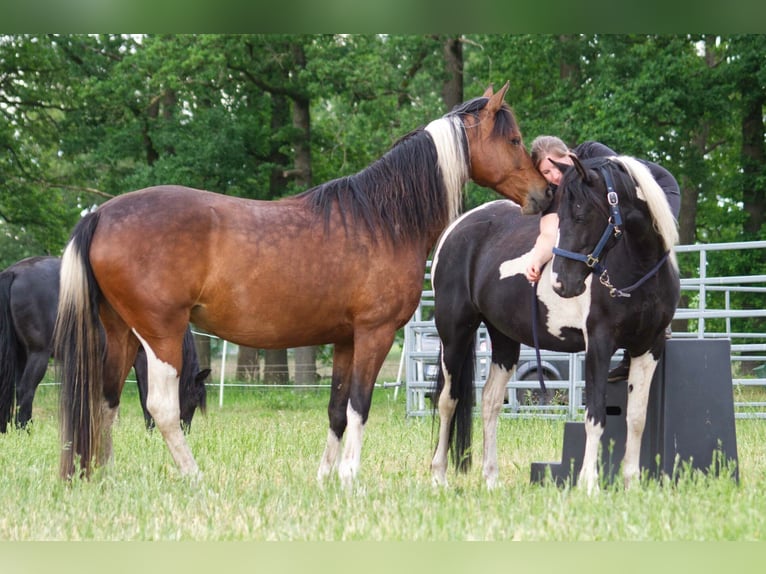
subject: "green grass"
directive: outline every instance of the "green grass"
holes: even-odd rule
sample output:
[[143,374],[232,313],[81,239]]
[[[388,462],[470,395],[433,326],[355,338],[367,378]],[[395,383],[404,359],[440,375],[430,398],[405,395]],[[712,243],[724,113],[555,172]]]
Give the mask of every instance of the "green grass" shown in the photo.
[[[41,387],[36,398],[33,429],[0,435],[0,466],[3,476],[0,491],[0,540],[115,540],[119,541],[172,540],[219,541],[229,540],[328,541],[364,540],[407,541],[522,540],[526,541],[641,540],[664,541],[761,540],[766,532],[766,421],[746,420],[736,421],[741,483],[688,472],[676,485],[648,481],[626,492],[617,485],[591,497],[579,490],[529,483],[530,465],[533,461],[560,461],[563,421],[501,419],[499,430],[500,488],[487,492],[481,478],[480,459],[468,475],[456,475],[450,468],[450,487],[438,490],[431,486],[429,468],[435,429],[430,418],[406,419],[402,395],[395,401],[392,389],[376,389],[365,437],[360,475],[350,492],[341,488],[336,477],[320,488],[314,478],[327,433],[326,391],[227,389],[223,409],[211,398],[208,416],[196,416],[188,441],[205,476],[199,484],[180,478],[159,433],[146,433],[134,387],[125,390],[120,416],[114,430],[114,463],[88,480],[64,484],[57,478],[58,444],[56,387]],[[480,450],[481,435],[477,425],[475,439]]]

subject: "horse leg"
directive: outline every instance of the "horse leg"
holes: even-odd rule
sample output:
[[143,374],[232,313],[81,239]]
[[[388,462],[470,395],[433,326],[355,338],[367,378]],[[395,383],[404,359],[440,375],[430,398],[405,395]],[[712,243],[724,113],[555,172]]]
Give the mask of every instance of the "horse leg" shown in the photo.
[[492,349],[492,360],[488,377],[485,383],[482,395],[483,443],[483,474],[488,488],[492,490],[497,484],[498,474],[497,451],[497,432],[498,420],[505,394],[505,389],[515,370],[520,352],[520,344],[510,339],[492,327],[488,325]]
[[450,439],[450,431],[457,404],[457,399],[451,397],[451,387],[452,377],[444,362],[442,349],[440,356],[442,385],[438,395],[439,430],[437,446],[431,463],[432,483],[436,486],[447,486],[446,471],[448,464],[448,455]]
[[626,419],[627,429],[626,446],[623,464],[623,478],[625,487],[628,488],[634,480],[640,476],[640,454],[641,444],[646,418],[648,400],[652,379],[658,363],[650,350],[644,354],[631,360],[628,382],[628,397]]
[[322,483],[336,466],[341,441],[347,425],[346,410],[350,393],[351,371],[353,359],[353,346],[349,344],[339,344],[334,345],[333,360],[333,369],[330,400],[328,406],[329,429],[326,446],[321,459],[317,475],[317,480]]
[[360,467],[363,432],[369,413],[375,380],[394,340],[395,332],[394,328],[383,328],[373,331],[362,332],[354,331],[354,351],[350,393],[346,409],[346,437],[338,472],[339,478],[345,487],[350,487]]
[[134,331],[146,353],[147,365],[147,408],[162,436],[182,476],[200,476],[200,471],[186,440],[180,424],[180,411],[179,390],[182,350],[183,330],[175,337],[149,341],[145,340]]
[[586,399],[585,420],[586,442],[582,467],[578,477],[578,486],[585,487],[589,495],[598,490],[598,457],[600,441],[604,431],[606,422],[606,384],[611,354],[611,343],[608,337],[599,338],[589,333],[585,364],[585,383]]
[[[439,383],[438,394],[439,428],[438,443],[431,463],[432,483],[437,486],[447,486],[446,473],[450,445],[455,444],[453,454],[456,466],[460,468],[465,455],[470,453],[471,427],[472,421],[461,420],[461,416],[468,419],[472,419],[474,365],[475,357],[473,351],[478,323],[463,314],[450,312],[443,321],[437,313],[437,327],[441,341]],[[469,453],[462,451],[464,445]],[[467,469],[467,464],[461,468]]]
[[118,413],[121,394],[132,362],[131,358],[135,353],[138,343],[125,324],[109,307],[103,305],[101,315],[106,334],[107,349],[103,373],[103,395],[101,405],[101,434],[98,451],[95,453],[97,465],[105,465],[112,462],[112,428]]
[[32,416],[32,410],[33,400],[38,386],[47,371],[50,355],[48,350],[30,352],[22,374],[16,387],[16,394],[17,410],[15,420],[16,427],[20,429],[26,428]]

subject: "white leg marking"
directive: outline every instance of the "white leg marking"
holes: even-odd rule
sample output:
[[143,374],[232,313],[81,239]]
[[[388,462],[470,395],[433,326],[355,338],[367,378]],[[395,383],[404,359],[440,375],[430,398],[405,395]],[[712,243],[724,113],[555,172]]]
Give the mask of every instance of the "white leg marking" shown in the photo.
[[181,429],[180,424],[179,385],[179,375],[175,368],[159,359],[149,345],[133,330],[144,348],[147,359],[148,374],[147,407],[163,437],[168,448],[182,475],[199,475],[199,469]]
[[438,407],[439,413],[439,431],[437,447],[431,464],[432,478],[432,482],[434,486],[447,486],[446,472],[448,464],[449,436],[450,425],[456,409],[457,401],[450,398],[451,377],[444,367],[443,361],[442,366],[445,381],[439,397]]
[[349,400],[347,408],[347,426],[345,434],[345,441],[342,458],[338,471],[341,482],[347,488],[351,486],[360,466],[362,444],[364,425],[362,421],[362,416],[353,409]]
[[629,391],[628,396],[626,418],[627,432],[625,456],[623,462],[623,476],[625,487],[630,487],[631,483],[640,476],[640,450],[643,433],[645,426],[647,406],[652,378],[658,362],[654,360],[650,351],[639,357],[632,358],[628,379]]
[[497,451],[497,427],[499,414],[502,407],[506,386],[513,372],[505,369],[493,362],[490,367],[490,371],[482,393],[483,441],[483,474],[488,488],[492,490],[497,484],[498,474]]
[[598,456],[600,441],[604,428],[599,424],[588,419],[588,413],[586,409],[585,418],[586,442],[582,467],[578,479],[578,486],[585,487],[588,495],[598,491]]
[[321,459],[317,475],[317,479],[321,484],[326,479],[335,467],[336,464],[341,442],[331,428],[328,432],[327,443]]

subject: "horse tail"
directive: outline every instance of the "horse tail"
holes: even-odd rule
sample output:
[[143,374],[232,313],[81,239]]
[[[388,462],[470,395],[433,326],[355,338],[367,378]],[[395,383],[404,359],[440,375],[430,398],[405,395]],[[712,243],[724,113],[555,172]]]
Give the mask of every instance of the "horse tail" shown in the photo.
[[2,272],[0,276],[0,432],[5,433],[13,417],[15,384],[21,374],[20,343],[17,337],[11,313],[11,287],[15,278],[13,272]]
[[[470,468],[472,460],[471,446],[472,439],[474,389],[475,347],[476,333],[474,332],[469,342],[460,370],[459,378],[453,378],[449,389],[450,399],[458,401],[450,424],[448,441],[452,458],[458,471],[467,472]],[[434,407],[438,405],[440,395],[444,390],[445,385],[443,347],[442,348],[434,395]]]
[[461,365],[459,377],[452,382],[451,397],[458,400],[453,421],[454,428],[451,432],[452,457],[458,471],[466,472],[470,469],[472,461],[472,439],[474,396],[475,352],[476,331],[471,337]]
[[59,358],[59,365],[61,385],[60,398],[60,425],[62,448],[60,463],[61,478],[69,479],[74,475],[75,455],[79,455],[81,471],[85,476],[89,475],[94,454],[99,452],[102,422],[101,411],[103,376],[103,364],[106,350],[105,339],[99,316],[99,305],[102,295],[93,273],[89,258],[91,243],[99,220],[98,211],[87,215],[77,225],[63,254],[61,266],[59,301],[53,341],[55,356]]

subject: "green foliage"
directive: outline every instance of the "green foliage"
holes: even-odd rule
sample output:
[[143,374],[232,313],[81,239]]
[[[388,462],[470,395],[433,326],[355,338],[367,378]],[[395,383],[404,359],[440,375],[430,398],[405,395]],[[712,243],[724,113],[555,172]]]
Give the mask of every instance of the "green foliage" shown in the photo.
[[[149,185],[175,183],[263,200],[303,190],[286,175],[294,168],[296,143],[310,144],[313,184],[359,171],[383,154],[398,138],[446,112],[442,91],[448,76],[444,55],[445,35],[95,35],[65,35],[9,35],[0,40],[0,162],[3,263],[11,263],[17,255],[59,252],[80,212],[114,195]],[[587,139],[597,139],[624,153],[659,161],[677,176],[687,199],[681,224],[688,241],[726,241],[758,238],[766,168],[743,155],[742,116],[766,90],[762,36],[661,35],[462,35],[464,99],[480,95],[489,84],[511,83],[507,99],[515,110],[527,143],[541,133],[555,133],[572,145]],[[291,124],[290,107],[297,100],[309,103],[310,141]],[[471,184],[466,195],[468,208],[496,197],[494,193]]]

